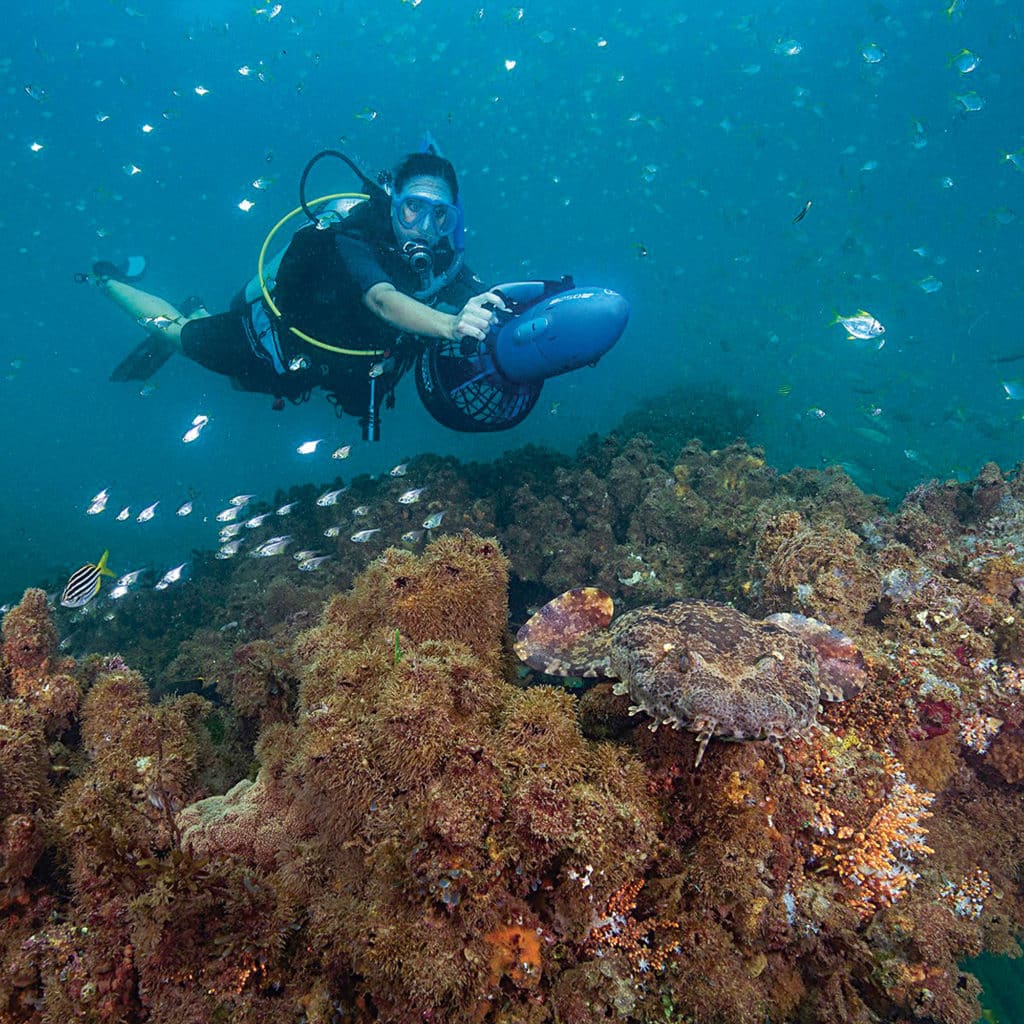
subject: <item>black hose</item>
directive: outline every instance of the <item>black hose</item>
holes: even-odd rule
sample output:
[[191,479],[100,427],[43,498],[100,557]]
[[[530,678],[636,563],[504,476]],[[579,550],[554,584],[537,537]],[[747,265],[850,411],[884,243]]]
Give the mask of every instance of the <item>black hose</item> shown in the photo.
[[299,197],[302,210],[313,225],[319,225],[319,219],[312,211],[308,205],[306,198],[306,185],[308,177],[314,166],[324,157],[333,157],[341,160],[347,164],[360,180],[366,192],[372,196],[376,192],[384,191],[364,173],[354,161],[343,152],[335,150],[322,150],[313,156],[307,163],[301,176],[299,184]]

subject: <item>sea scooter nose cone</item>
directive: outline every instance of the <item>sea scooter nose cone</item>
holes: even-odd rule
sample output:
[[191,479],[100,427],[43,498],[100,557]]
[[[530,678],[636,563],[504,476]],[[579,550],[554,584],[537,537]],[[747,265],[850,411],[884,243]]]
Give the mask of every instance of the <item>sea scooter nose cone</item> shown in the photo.
[[624,331],[629,319],[631,308],[627,299],[618,293],[609,289],[602,289],[599,304],[603,310],[603,317],[605,321],[605,329],[612,337],[609,347],[616,342]]
[[576,329],[585,341],[579,350],[579,356],[590,355],[584,362],[592,364],[614,346],[626,328],[631,310],[630,303],[620,294],[608,288],[580,289],[577,291],[586,297],[586,303],[579,303],[579,308],[573,310]]
[[617,341],[625,329],[630,311],[629,303],[619,294],[609,289],[594,287],[578,287],[555,295],[508,323],[499,333],[494,346],[494,360],[501,375],[517,383],[535,382],[596,363]]

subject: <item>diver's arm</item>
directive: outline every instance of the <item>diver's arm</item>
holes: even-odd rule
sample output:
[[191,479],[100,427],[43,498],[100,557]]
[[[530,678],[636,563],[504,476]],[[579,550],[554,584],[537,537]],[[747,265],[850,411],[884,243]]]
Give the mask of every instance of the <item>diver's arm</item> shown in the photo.
[[376,316],[403,331],[418,335],[452,340],[455,336],[455,316],[434,309],[402,293],[389,282],[378,282],[363,295],[363,302]]
[[454,340],[466,336],[483,341],[494,318],[494,312],[484,306],[490,304],[500,309],[506,308],[499,295],[489,292],[485,292],[470,299],[457,314],[448,314],[432,308],[402,293],[389,282],[378,282],[363,295],[363,303],[379,318],[405,332],[447,340]]

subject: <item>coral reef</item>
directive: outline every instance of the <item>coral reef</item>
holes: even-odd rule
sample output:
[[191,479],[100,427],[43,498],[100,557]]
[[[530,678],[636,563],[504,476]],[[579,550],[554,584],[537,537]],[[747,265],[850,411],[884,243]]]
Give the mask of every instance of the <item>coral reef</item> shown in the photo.
[[747,436],[757,420],[758,410],[753,403],[721,387],[697,388],[690,386],[677,386],[659,395],[650,396],[639,406],[625,415],[615,432],[626,439],[641,434],[649,439],[662,457],[671,459],[694,438],[700,438],[708,446],[723,447],[736,438]]
[[[283,561],[197,562],[190,584],[172,597],[184,618],[162,642],[141,622],[145,595],[118,625],[50,613],[42,591],[32,591],[4,618],[0,681],[0,1020],[14,1024],[112,1021],[118,1024],[425,1022],[488,1024],[663,1020],[723,1024],[878,1022],[965,1024],[978,1018],[979,983],[959,964],[982,953],[1013,954],[1024,928],[1024,618],[1024,475],[987,465],[971,483],[930,482],[889,513],[837,471],[778,474],[741,441],[710,450],[693,441],[668,457],[643,437],[590,440],[574,460],[529,449],[489,468],[424,457],[415,463],[446,521],[430,540],[385,549],[339,541],[333,569],[310,580]],[[516,664],[508,632],[532,605],[578,585],[602,585],[624,609],[682,597],[731,602],[754,618],[777,612],[809,614],[848,634],[865,657],[864,689],[818,711],[816,727],[780,737],[782,757],[757,738],[712,744],[696,770],[694,736],[664,727],[652,733],[607,683],[574,694]],[[400,533],[425,516],[393,501],[399,482],[359,480],[352,498],[380,505],[381,530]],[[92,638],[124,639],[128,656],[62,656],[55,621],[74,630],[77,651]],[[305,523],[322,534],[331,513],[308,500]],[[131,669],[133,648],[156,677]]]
[[[585,581],[610,593],[620,610],[655,601],[688,596],[747,602],[762,527],[774,516],[794,511],[812,532],[827,523],[852,530],[884,511],[883,501],[863,495],[841,471],[778,473],[765,463],[764,452],[737,442],[709,451],[695,440],[666,457],[664,447],[624,430],[620,436],[589,439],[574,459],[535,448],[510,453],[492,465],[461,464],[455,459],[423,455],[409,461],[406,477],[373,479],[362,475],[349,482],[343,508],[317,505],[315,488],[307,486],[276,494],[274,504],[297,503],[287,520],[294,548],[315,549],[332,557],[314,573],[300,573],[291,557],[253,559],[244,555],[269,530],[281,531],[276,515],[258,531],[245,530],[246,546],[232,559],[196,554],[186,586],[158,593],[145,589],[119,601],[111,616],[57,613],[75,652],[120,653],[149,680],[155,692],[173,693],[196,676],[229,700],[233,653],[238,644],[262,640],[284,650],[298,631],[311,625],[330,594],[348,588],[388,544],[417,553],[427,540],[420,526],[428,512],[446,513],[434,536],[469,529],[482,536],[495,536],[510,561],[510,602],[514,621],[524,621],[528,608]],[[369,522],[380,531],[366,545],[351,542],[352,524]],[[408,506],[396,500],[412,481],[426,489],[423,501]],[[273,504],[254,504],[251,512],[272,512]],[[367,510],[366,518],[353,519],[354,509]],[[798,603],[784,610],[812,611]]]

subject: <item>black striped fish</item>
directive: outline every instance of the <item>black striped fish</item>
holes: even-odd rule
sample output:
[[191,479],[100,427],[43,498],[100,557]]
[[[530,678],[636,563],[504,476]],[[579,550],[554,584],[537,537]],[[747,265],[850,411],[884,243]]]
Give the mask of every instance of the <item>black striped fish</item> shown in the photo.
[[61,597],[61,604],[66,607],[73,608],[79,608],[84,606],[96,596],[100,589],[102,576],[114,576],[115,574],[107,567],[108,551],[104,551],[102,556],[97,564],[88,563],[77,570],[70,577]]

